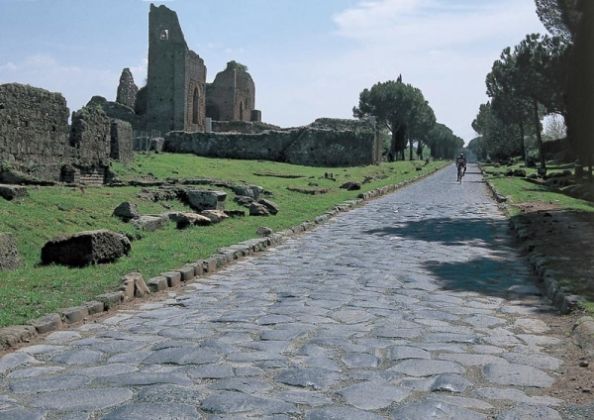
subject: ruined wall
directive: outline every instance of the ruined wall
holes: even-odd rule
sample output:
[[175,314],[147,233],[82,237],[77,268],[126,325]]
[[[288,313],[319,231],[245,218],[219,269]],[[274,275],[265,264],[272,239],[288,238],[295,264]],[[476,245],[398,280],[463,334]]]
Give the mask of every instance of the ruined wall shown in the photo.
[[135,83],[131,72],[129,68],[125,68],[122,72],[119,83],[117,91],[117,95],[116,102],[120,104],[124,105],[132,109],[135,109],[136,97],[138,92],[138,88]]
[[61,167],[69,159],[68,132],[68,118],[69,112],[63,95],[26,85],[16,84],[5,84],[0,86],[0,161],[9,166],[13,169],[38,178],[48,180],[59,180]]
[[164,151],[176,153],[193,153],[200,156],[243,159],[268,160],[314,166],[353,166],[374,164],[379,163],[377,151],[379,142],[374,125],[368,122],[358,122],[355,130],[336,130],[309,126],[295,129],[267,131],[257,134],[221,133],[198,133],[170,132],[166,137]]
[[86,106],[89,107],[98,107],[102,109],[109,118],[125,121],[131,124],[134,131],[144,131],[144,121],[142,116],[136,114],[134,110],[129,107],[116,102],[107,101],[104,97],[98,96],[94,96]]
[[165,133],[172,130],[204,131],[205,92],[206,68],[202,59],[195,53],[189,50],[185,41],[176,13],[164,6],[157,7],[152,4],[149,15],[149,49],[148,80],[146,90],[146,124],[147,130]]
[[269,130],[281,130],[281,127],[270,124],[259,122],[231,121],[212,121],[212,131],[219,133],[228,133],[232,132],[246,134],[255,134],[263,132]]
[[133,130],[131,124],[122,120],[112,119],[110,129],[110,137],[111,141],[110,148],[110,158],[126,164],[132,161],[134,156],[133,151]]
[[66,182],[73,182],[91,184],[102,184],[106,170],[109,165],[111,144],[111,125],[110,120],[100,107],[84,107],[72,115],[72,124],[69,141],[72,151],[72,163],[62,169],[62,179]]
[[255,109],[255,85],[251,76],[247,71],[246,67],[231,60],[227,65],[226,69],[218,74],[213,82],[207,86],[207,117],[211,118],[216,121],[252,121],[252,113]]

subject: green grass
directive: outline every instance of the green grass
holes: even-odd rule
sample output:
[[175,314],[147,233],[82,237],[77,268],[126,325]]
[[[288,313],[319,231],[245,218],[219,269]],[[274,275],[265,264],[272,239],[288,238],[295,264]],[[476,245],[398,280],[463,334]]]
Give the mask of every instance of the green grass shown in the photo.
[[[188,209],[178,202],[154,203],[137,197],[142,188],[133,187],[111,188],[87,188],[83,191],[77,188],[55,187],[29,188],[29,197],[15,202],[0,201],[0,232],[13,233],[25,263],[16,271],[0,273],[0,326],[20,324],[60,308],[75,306],[98,294],[117,289],[121,276],[132,271],[139,271],[147,278],[213,254],[219,248],[255,237],[257,227],[267,226],[275,230],[281,230],[314,218],[342,201],[355,198],[359,192],[349,192],[339,189],[340,184],[351,180],[361,182],[367,176],[378,177],[362,187],[364,191],[414,178],[447,164],[443,162],[433,162],[425,167],[419,162],[386,163],[379,166],[348,168],[313,168],[269,162],[214,159],[202,158],[190,155],[149,154],[138,156],[130,166],[115,165],[114,169],[122,179],[211,178],[260,185],[273,193],[272,200],[279,204],[281,211],[277,216],[265,218],[250,217],[228,220],[218,225],[178,231],[172,223],[165,229],[154,233],[142,232],[143,238],[133,242],[131,255],[111,264],[74,269],[58,266],[39,266],[41,248],[46,241],[60,235],[103,228],[126,233],[137,233],[135,228],[111,216],[113,209],[124,200],[136,203],[143,214],[158,214],[168,210],[164,205],[177,209]],[[328,194],[313,196],[288,191],[286,186],[310,188],[311,182],[329,190]],[[255,173],[302,175],[304,178],[290,179],[255,175]],[[239,208],[232,200],[233,194],[228,190],[227,209]],[[335,174],[336,182],[323,178],[326,172]],[[422,171],[416,171],[416,165],[423,167]]]
[[[578,199],[550,189],[543,185],[530,182],[524,178],[512,177],[503,177],[497,174],[507,171],[508,167],[497,168],[492,165],[482,165],[488,175],[487,177],[493,185],[498,193],[508,198],[509,207],[508,212],[510,217],[518,217],[521,213],[520,206],[532,203],[543,203],[555,205],[562,212],[594,213],[594,203]],[[561,286],[567,287],[573,293],[582,296],[586,299],[582,306],[585,311],[594,316],[594,291],[587,289],[583,278],[568,276],[557,279]],[[566,261],[553,260],[548,264],[559,271],[569,273]],[[585,261],[575,261],[571,263],[580,266],[590,266],[592,261]],[[564,166],[552,167],[561,171],[568,168]],[[570,258],[578,258],[574,255]]]

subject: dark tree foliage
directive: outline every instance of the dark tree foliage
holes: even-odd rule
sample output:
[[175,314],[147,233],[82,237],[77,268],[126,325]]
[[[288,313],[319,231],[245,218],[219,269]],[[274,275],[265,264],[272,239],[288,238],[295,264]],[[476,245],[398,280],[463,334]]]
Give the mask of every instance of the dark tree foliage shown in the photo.
[[472,124],[473,129],[480,135],[481,153],[476,153],[484,158],[489,157],[496,160],[504,160],[521,152],[522,147],[517,127],[504,122],[493,112],[492,106],[489,102],[481,105],[478,115]]
[[580,17],[580,12],[578,9],[578,0],[535,0],[538,15],[543,24],[552,35],[561,37],[568,42],[572,42],[578,29]]
[[424,97],[421,90],[409,84],[405,84],[400,81],[390,81],[377,83],[369,89],[365,89],[360,95],[359,106],[352,109],[355,117],[360,118],[372,116],[376,118],[377,124],[385,127],[392,133],[392,140],[388,158],[393,161],[399,154],[404,161],[404,152],[410,139],[421,139],[435,122],[434,114]]
[[427,135],[426,142],[431,151],[432,156],[437,159],[454,159],[459,152],[464,148],[464,140],[454,134],[450,128],[443,124],[436,123]]

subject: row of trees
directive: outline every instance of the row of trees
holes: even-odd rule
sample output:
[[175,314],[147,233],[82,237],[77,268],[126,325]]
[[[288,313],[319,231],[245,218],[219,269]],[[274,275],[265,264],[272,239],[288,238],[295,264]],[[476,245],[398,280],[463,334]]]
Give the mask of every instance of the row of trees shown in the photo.
[[398,80],[377,83],[369,89],[365,89],[360,95],[359,106],[353,109],[354,116],[358,118],[374,117],[377,124],[391,132],[391,140],[389,149],[387,153],[390,161],[398,159],[404,160],[407,146],[409,150],[409,159],[413,160],[415,142],[418,157],[422,159],[424,146],[428,146],[434,158],[454,158],[456,154],[464,145],[464,141],[458,137],[445,125],[437,123],[434,111],[425,98],[421,90],[409,84],[403,83],[400,76]]
[[478,115],[471,126],[481,136],[468,146],[481,157],[500,159],[520,155],[527,160],[526,137],[533,137],[536,141],[541,168],[546,172],[546,165],[542,134],[542,118],[548,115],[562,115],[568,130],[569,139],[573,150],[591,170],[593,149],[594,113],[592,104],[594,69],[592,61],[594,57],[594,45],[592,16],[594,9],[594,2],[590,0],[536,0],[537,13],[551,35],[530,34],[513,48],[505,48],[486,78],[487,93],[491,100],[480,107]]

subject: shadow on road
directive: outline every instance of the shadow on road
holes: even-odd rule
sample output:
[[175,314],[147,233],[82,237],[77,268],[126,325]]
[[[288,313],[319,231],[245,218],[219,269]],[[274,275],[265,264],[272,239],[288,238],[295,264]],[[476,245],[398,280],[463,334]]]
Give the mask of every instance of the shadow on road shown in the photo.
[[448,246],[467,245],[470,241],[475,246],[481,246],[492,249],[496,252],[496,247],[502,244],[505,239],[503,236],[497,236],[497,232],[507,228],[507,221],[487,218],[433,218],[416,221],[407,222],[400,226],[386,227],[367,231],[364,233],[386,237],[394,236],[408,239],[435,242]]

